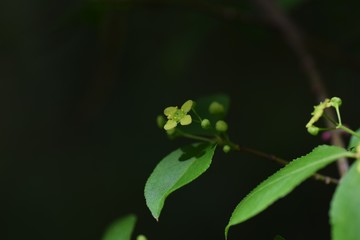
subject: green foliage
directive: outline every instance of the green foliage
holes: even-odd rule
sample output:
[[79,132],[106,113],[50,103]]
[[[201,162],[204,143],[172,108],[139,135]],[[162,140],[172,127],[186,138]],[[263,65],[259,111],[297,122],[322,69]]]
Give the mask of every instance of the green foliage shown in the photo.
[[225,229],[225,233],[226,237],[230,227],[245,221],[259,213],[268,207],[274,202],[280,198],[285,196],[292,191],[295,187],[315,173],[317,171],[339,158],[352,155],[344,149],[337,147],[324,145],[316,148],[309,154],[293,161],[267,179],[259,185],[238,204],[232,215],[228,224]]
[[330,220],[332,227],[332,240],[356,240],[360,239],[360,171],[360,162],[358,159],[352,166],[348,173],[344,177],[341,181],[335,193],[331,204],[330,215]]
[[137,220],[136,216],[132,214],[131,214],[117,220],[109,226],[104,235],[102,239],[103,240],[130,240],[133,231]]
[[158,220],[166,198],[173,192],[183,186],[189,183],[198,177],[208,169],[211,163],[215,148],[215,145],[207,143],[201,143],[199,144],[194,144],[179,148],[165,157],[156,167],[146,183],[144,193],[145,193],[146,203],[154,218]]
[[[356,136],[353,135],[350,140],[348,148],[350,150],[355,150],[355,149],[360,143],[360,138]],[[360,127],[356,132],[356,133],[360,134]]]
[[[147,181],[145,188],[146,203],[154,218],[158,220],[166,198],[174,191],[194,180],[207,170],[210,166],[216,145],[222,146],[223,152],[227,153],[231,150],[242,151],[242,147],[232,142],[227,134],[228,124],[223,120],[228,110],[229,104],[229,97],[222,95],[216,95],[196,101],[193,106],[192,100],[187,101],[180,110],[176,107],[168,107],[163,111],[168,120],[164,128],[169,135],[169,130],[173,130],[172,135],[198,140],[203,142],[182,147],[165,157],[157,166]],[[355,153],[339,147],[323,145],[316,148],[310,153],[291,162],[260,184],[239,203],[233,212],[225,231],[226,239],[230,227],[244,222],[267,208],[278,199],[290,193],[294,188],[321,169],[336,160],[343,157],[359,157],[360,151],[358,147]],[[355,210],[360,198],[354,186],[359,186],[360,178],[360,167],[356,167],[358,172],[351,171],[346,177],[350,179],[341,184],[334,199],[334,218],[333,225],[337,227],[333,232],[340,239],[358,239],[356,228],[360,223],[360,214]],[[351,140],[350,147],[358,146],[360,139],[360,134],[342,125],[339,107],[342,99],[335,97],[331,99],[327,99],[314,107],[310,121],[305,125],[310,134],[316,135],[319,131],[328,131],[341,129],[355,136]],[[313,125],[322,117],[334,124],[334,128],[319,128]],[[337,113],[337,121],[327,116],[324,110],[333,106]],[[270,155],[251,149],[247,151],[275,160]],[[356,219],[355,223],[345,227],[347,219]],[[346,200],[348,197],[352,198],[351,207]],[[159,120],[157,125],[162,125],[164,119]],[[285,159],[277,161],[282,163],[286,163]],[[285,239],[280,236],[276,236],[275,239]],[[178,123],[187,126],[177,126]],[[172,121],[171,126],[165,127]],[[334,184],[338,182],[332,178]],[[185,118],[189,119],[182,123]],[[328,178],[322,176],[323,180]],[[193,115],[189,115],[191,110]]]

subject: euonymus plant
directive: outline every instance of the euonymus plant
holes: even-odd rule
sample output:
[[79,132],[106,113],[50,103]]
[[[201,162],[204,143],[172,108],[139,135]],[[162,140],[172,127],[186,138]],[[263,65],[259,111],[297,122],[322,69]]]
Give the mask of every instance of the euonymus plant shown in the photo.
[[[231,227],[241,223],[255,216],[267,208],[278,199],[287,195],[297,186],[310,177],[337,184],[336,190],[331,203],[330,212],[331,234],[333,240],[360,240],[360,131],[355,132],[342,124],[340,110],[342,102],[340,98],[335,97],[325,100],[314,108],[311,119],[306,125],[306,130],[314,136],[321,132],[332,131],[340,129],[352,135],[348,148],[342,148],[335,146],[323,145],[315,147],[311,152],[290,162],[286,162],[281,159],[272,156],[273,160],[286,165],[254,188],[245,198],[240,200],[238,204],[234,209],[224,230],[225,239]],[[263,153],[243,148],[232,141],[228,134],[229,127],[225,119],[229,106],[229,97],[222,95],[217,95],[200,99],[196,101],[188,100],[181,107],[171,106],[164,109],[163,115],[158,115],[157,124],[171,139],[178,138],[187,138],[193,141],[187,145],[182,146],[170,153],[160,161],[151,174],[146,183],[144,192],[147,205],[153,217],[158,220],[164,207],[165,201],[171,193],[196,179],[210,167],[214,153],[217,149],[226,153],[230,151],[247,151],[259,155],[264,155]],[[129,240],[136,221],[136,216],[128,215],[112,225],[104,236],[104,240]],[[346,174],[339,182],[332,178],[315,173],[340,158],[351,158],[355,160]],[[319,126],[319,121],[322,117],[334,126],[325,128]],[[333,109],[336,113],[336,119],[332,119],[327,112]],[[146,240],[145,235],[139,235],[136,240]],[[242,232],[238,232],[239,238]],[[279,235],[276,239],[282,239]]]

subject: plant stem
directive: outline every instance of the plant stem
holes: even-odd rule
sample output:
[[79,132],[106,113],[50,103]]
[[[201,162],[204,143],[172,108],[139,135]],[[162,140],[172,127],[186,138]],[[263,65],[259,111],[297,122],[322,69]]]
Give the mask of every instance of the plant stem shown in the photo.
[[200,116],[194,108],[191,109],[195,115],[200,121],[200,124],[202,122],[202,118]]
[[[308,50],[301,32],[275,1],[269,0],[254,0],[259,9],[264,12],[269,22],[279,30],[283,36],[284,39],[292,49],[302,66],[305,73],[308,77],[312,89],[319,102],[328,97],[327,96],[327,92],[321,75],[316,66],[314,58]],[[339,158],[337,163],[340,176],[344,176],[348,170],[349,166],[346,158]],[[332,144],[343,148],[345,145],[343,140],[338,132],[334,132],[331,136]],[[329,112],[330,117],[334,119],[334,113]],[[326,122],[328,128],[330,123]]]
[[359,138],[360,138],[360,134],[357,133],[351,129],[346,127],[347,126],[342,125],[340,117],[338,115],[339,121],[339,123],[338,123],[327,115],[327,114],[322,115],[329,121],[335,125],[337,129],[341,129],[346,132],[350,134]]
[[352,130],[348,128],[343,125],[339,125],[338,128],[344,130],[344,131],[349,133],[353,135],[354,136],[355,136],[360,139],[360,134],[359,134]]
[[336,127],[340,124],[334,120],[325,113],[323,115],[325,119],[332,123],[332,125],[333,123]]
[[339,107],[335,107],[338,119],[339,125],[342,125],[341,117],[339,109]]
[[[259,150],[254,149],[242,146],[239,146],[239,145],[232,142],[229,138],[227,134],[224,134],[224,140],[221,136],[215,135],[216,139],[211,139],[204,137],[186,133],[181,131],[177,129],[178,133],[182,136],[191,139],[198,140],[221,145],[229,145],[232,149],[237,151],[246,153],[266,159],[268,159],[277,163],[284,166],[288,164],[289,162],[281,158],[274,155],[259,151]],[[323,182],[326,184],[338,184],[339,180],[336,179],[328,176],[317,173],[313,174],[313,179],[318,180]]]
[[[274,155],[262,152],[261,151],[246,147],[237,145],[235,144],[231,144],[232,148],[237,151],[246,153],[260,157],[271,160],[281,165],[287,165],[289,162],[285,160]],[[324,182],[326,184],[335,184],[335,185],[339,183],[339,180],[328,176],[317,173],[316,172],[313,176],[314,179],[317,180]]]
[[177,130],[181,136],[185,137],[186,138],[197,140],[213,143],[217,143],[216,142],[215,140],[204,137],[199,136],[191,134],[186,133],[179,130]]

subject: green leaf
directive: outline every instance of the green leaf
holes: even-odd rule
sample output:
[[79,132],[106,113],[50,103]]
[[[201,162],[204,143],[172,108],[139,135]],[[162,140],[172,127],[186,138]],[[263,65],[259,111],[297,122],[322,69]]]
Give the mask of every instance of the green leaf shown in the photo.
[[256,215],[271,205],[275,201],[291,192],[299,184],[311,176],[317,171],[339,158],[349,156],[353,154],[340,147],[323,145],[316,148],[309,154],[293,161],[264,181],[248,194],[237,206],[232,215],[228,224],[225,229],[225,235],[227,238],[228,231],[231,226],[241,223]]
[[134,229],[135,225],[137,219],[135,215],[131,214],[117,220],[109,226],[104,235],[102,239],[103,240],[130,240],[131,238],[132,233]]
[[[360,138],[356,137],[357,136],[352,136],[349,143],[348,148],[351,151],[355,150],[355,149],[358,145],[359,143],[360,145]],[[356,133],[360,134],[360,127],[356,132]]]
[[145,193],[146,203],[152,214],[155,219],[158,220],[165,201],[170,194],[176,190],[189,183],[198,177],[208,169],[211,163],[215,148],[215,145],[207,143],[198,143],[179,148],[165,157],[156,167],[146,183],[144,193]]
[[331,203],[330,214],[330,220],[332,228],[332,240],[359,240],[360,238],[360,160],[357,160],[352,166],[347,174],[344,176],[336,190]]

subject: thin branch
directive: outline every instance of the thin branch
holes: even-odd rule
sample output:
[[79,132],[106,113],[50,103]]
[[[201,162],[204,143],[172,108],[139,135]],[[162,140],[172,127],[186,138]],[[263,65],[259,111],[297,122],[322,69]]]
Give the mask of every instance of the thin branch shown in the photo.
[[[287,165],[289,162],[285,160],[274,155],[262,152],[261,151],[250,148],[237,145],[233,145],[234,149],[240,152],[242,152],[246,153],[260,157],[271,160],[281,165]],[[339,180],[328,176],[317,173],[316,172],[313,176],[314,179],[317,180],[324,182],[326,184],[338,184],[339,182]]]
[[191,139],[196,140],[207,142],[215,144],[216,142],[216,140],[211,139],[204,137],[200,136],[187,133],[184,132],[178,129],[175,130],[183,137]]
[[[271,0],[253,0],[257,5],[266,15],[266,19],[257,19],[250,15],[247,15],[233,7],[228,7],[202,0],[176,0],[172,1],[164,0],[152,0],[148,1],[140,0],[103,0],[102,3],[125,6],[132,6],[163,7],[161,6],[174,7],[188,9],[197,11],[212,15],[227,20],[237,20],[255,23],[260,23],[264,25],[269,25],[277,29],[282,33],[284,38],[297,56],[302,66],[310,81],[311,87],[316,96],[318,101],[322,101],[328,96],[321,76],[315,65],[315,61],[305,45],[305,40],[299,30],[286,15],[279,6],[277,6],[275,1]],[[348,171],[348,163],[346,159],[342,158],[337,161],[340,176],[342,176]],[[331,137],[333,145],[344,147],[344,142],[338,132],[334,132]],[[338,53],[342,52],[332,46],[334,51],[333,58],[341,58],[346,61],[350,57]],[[328,112],[329,116],[334,118],[334,113]],[[359,66],[356,63],[351,66]],[[330,123],[326,122],[328,128]],[[354,60],[355,59],[351,59],[353,64]]]
[[[286,15],[279,6],[277,6],[275,1],[271,0],[253,0],[257,5],[259,9],[265,13],[267,18],[270,23],[280,31],[283,36],[285,40],[297,56],[300,63],[305,73],[308,77],[310,81],[310,85],[316,97],[318,102],[323,100],[329,96],[327,92],[320,73],[316,67],[314,59],[310,53],[305,45],[303,37],[300,31],[296,26]],[[337,161],[338,169],[340,176],[344,176],[348,170],[348,161],[344,158],[342,158]],[[345,145],[338,131],[331,135],[332,144],[337,146],[344,147]],[[328,112],[329,116],[335,120],[334,112]],[[327,128],[332,123],[326,122]]]

